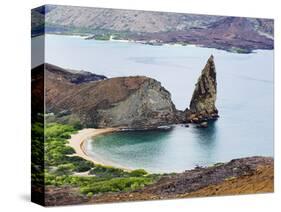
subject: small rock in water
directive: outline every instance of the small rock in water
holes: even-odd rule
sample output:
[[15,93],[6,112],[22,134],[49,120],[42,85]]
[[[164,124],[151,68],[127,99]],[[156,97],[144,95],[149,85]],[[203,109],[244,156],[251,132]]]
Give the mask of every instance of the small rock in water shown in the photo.
[[190,126],[187,124],[185,124],[184,127],[188,128]]
[[208,122],[203,122],[198,125],[197,124],[197,128],[207,128],[208,126]]
[[191,119],[191,123],[198,123],[199,119],[196,117],[195,117]]

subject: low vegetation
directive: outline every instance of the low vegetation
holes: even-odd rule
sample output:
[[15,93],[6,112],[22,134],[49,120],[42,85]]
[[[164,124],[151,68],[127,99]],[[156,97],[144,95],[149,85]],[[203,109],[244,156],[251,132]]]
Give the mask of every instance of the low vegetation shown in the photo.
[[251,50],[244,48],[233,47],[228,51],[235,53],[244,54],[251,53]]
[[[44,177],[45,185],[56,186],[69,186],[78,187],[81,193],[90,196],[100,193],[109,192],[132,191],[143,187],[156,181],[161,176],[153,174],[149,174],[144,170],[140,169],[129,172],[117,168],[99,165],[73,155],[74,151],[71,147],[67,145],[70,135],[77,132],[77,128],[72,126],[52,123],[46,125],[45,132],[45,137],[44,154],[45,164]],[[38,130],[42,130],[42,128],[38,128],[35,124],[32,129],[36,132]],[[87,174],[82,176],[76,174],[82,172],[87,172]],[[43,155],[36,155],[39,158]],[[40,141],[35,136],[34,139]]]
[[96,40],[100,40],[105,41],[110,40],[110,34],[104,34],[100,35],[95,35],[94,38]]

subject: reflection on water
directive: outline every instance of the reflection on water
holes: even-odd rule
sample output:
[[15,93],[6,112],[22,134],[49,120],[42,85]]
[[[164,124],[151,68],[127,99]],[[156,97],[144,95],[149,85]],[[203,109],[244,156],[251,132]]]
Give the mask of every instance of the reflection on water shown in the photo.
[[[118,146],[127,145],[137,145],[149,142],[159,142],[163,141],[165,137],[170,136],[168,135],[172,132],[172,128],[171,130],[164,130],[158,129],[160,130],[145,130],[131,131],[127,131],[112,133],[112,138],[125,136],[128,141],[125,145],[124,142],[118,141],[120,140],[115,140],[114,143],[120,145]],[[110,136],[106,135],[102,135],[99,137],[102,137],[106,139]],[[97,140],[100,139],[98,136]],[[153,140],[151,139],[153,136]]]
[[195,128],[197,132],[196,133],[196,134],[198,137],[199,144],[201,142],[209,146],[212,142],[212,141],[216,140],[216,121],[209,121],[208,124],[208,128]]
[[[86,150],[92,156],[104,159],[104,162],[113,165],[119,165],[133,169],[143,168],[151,172],[179,172],[193,168],[198,165],[205,166],[220,162],[225,162],[234,158],[258,155],[263,155],[267,156],[273,154],[272,146],[257,149],[255,140],[246,139],[248,143],[243,143],[245,138],[237,139],[226,132],[230,139],[225,138],[218,125],[220,121],[209,122],[209,128],[197,128],[193,125],[187,128],[180,125],[175,126],[170,130],[166,131],[162,130],[146,131],[134,131],[120,132],[103,135],[93,138],[92,142],[88,142]],[[259,143],[262,147],[264,144]]]
[[215,148],[216,150],[216,141],[218,141],[217,136],[217,134],[216,121],[210,121],[208,124],[208,128],[194,128],[195,132],[196,130],[195,137],[195,138],[198,143],[198,151],[204,151],[204,154],[210,159],[208,160],[214,161],[213,155],[216,154]]
[[152,172],[159,172],[182,171],[186,169],[192,168],[196,165],[206,165],[212,163],[216,159],[212,157],[216,154],[216,122],[210,122],[207,129],[196,128],[193,124],[188,128],[178,125],[169,130],[134,131],[119,132],[98,136],[93,139],[93,141],[88,143],[87,150],[88,154],[98,157],[106,159],[106,162],[113,165],[120,164],[123,166],[130,168],[143,168]]

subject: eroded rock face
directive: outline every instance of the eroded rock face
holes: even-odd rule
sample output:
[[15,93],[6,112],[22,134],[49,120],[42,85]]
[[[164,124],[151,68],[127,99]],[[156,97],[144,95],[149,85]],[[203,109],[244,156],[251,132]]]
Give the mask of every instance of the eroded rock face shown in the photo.
[[175,123],[175,107],[171,100],[170,94],[165,88],[161,86],[160,82],[150,78],[144,77],[127,77],[123,78],[119,78],[121,80],[125,79],[127,81],[135,80],[141,80],[142,82],[135,91],[129,94],[124,100],[116,102],[113,107],[107,108],[108,109],[101,108],[97,110],[100,118],[99,119],[98,126],[102,127],[113,126],[121,126],[131,128],[154,128],[163,125],[171,124]]
[[151,78],[142,76],[126,77],[120,77],[103,80],[86,82],[78,84],[72,80],[67,72],[49,65],[45,65],[46,87],[46,112],[55,114],[49,120],[52,118],[56,121],[66,123],[79,123],[84,127],[106,127],[145,128],[152,128],[164,125],[176,123],[175,107],[171,99],[170,93],[157,81]]
[[188,120],[192,122],[200,122],[211,119],[216,119],[218,116],[218,111],[215,105],[217,93],[216,68],[215,70],[215,68],[214,57],[211,55],[207,62],[207,63],[202,71],[201,75],[198,80],[190,103],[190,109],[186,111],[187,117]]
[[196,85],[189,108],[184,111],[177,110],[172,102],[170,93],[156,80],[148,77],[142,76],[120,77],[107,79],[105,76],[93,74],[88,72],[79,72],[67,70],[50,64],[44,64],[34,69],[44,72],[45,79],[41,81],[45,86],[45,112],[47,115],[47,121],[52,122],[52,121],[70,124],[78,124],[82,127],[94,127],[98,128],[111,127],[115,127],[145,129],[154,128],[165,125],[191,122],[194,123],[201,123],[208,120],[218,118],[218,111],[215,105],[217,88],[215,64],[212,55],[208,61],[201,74]]

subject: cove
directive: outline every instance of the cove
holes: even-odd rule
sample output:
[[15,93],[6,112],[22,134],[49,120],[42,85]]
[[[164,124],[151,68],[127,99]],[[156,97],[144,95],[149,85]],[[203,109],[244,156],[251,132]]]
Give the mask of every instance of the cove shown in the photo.
[[112,165],[116,164],[130,168],[143,168],[151,172],[178,172],[200,166],[205,166],[220,162],[225,162],[235,158],[258,155],[263,156],[273,156],[273,90],[274,86],[273,77],[273,50],[258,50],[250,54],[237,54],[215,49],[192,46],[153,46],[134,43],[128,43],[113,41],[106,41],[84,40],[83,38],[57,35],[46,35],[46,45],[45,56],[46,62],[72,69],[81,69],[110,77],[142,75],[151,77],[160,81],[165,88],[170,91],[173,101],[178,109],[184,109],[188,106],[196,81],[208,57],[214,55],[216,65],[218,86],[217,90],[217,107],[219,111],[220,118],[206,129],[199,129],[192,126],[186,128],[179,125],[168,131],[149,131],[119,132],[98,136],[89,141],[85,147],[88,154],[98,157]]

